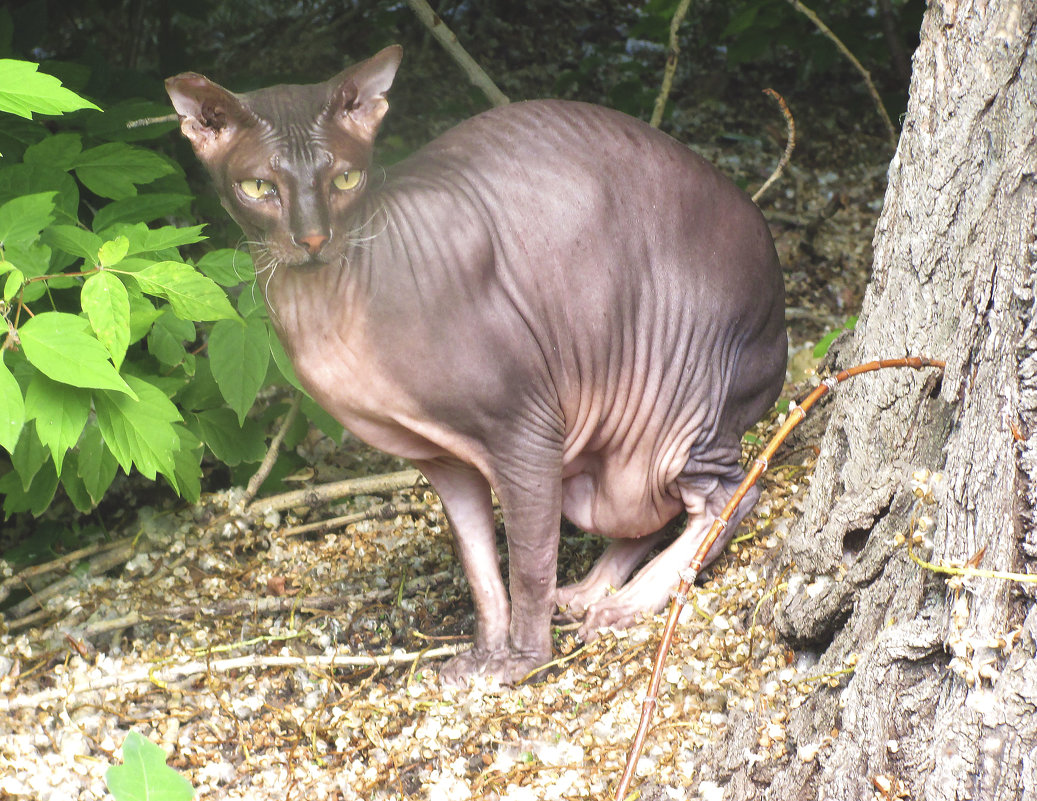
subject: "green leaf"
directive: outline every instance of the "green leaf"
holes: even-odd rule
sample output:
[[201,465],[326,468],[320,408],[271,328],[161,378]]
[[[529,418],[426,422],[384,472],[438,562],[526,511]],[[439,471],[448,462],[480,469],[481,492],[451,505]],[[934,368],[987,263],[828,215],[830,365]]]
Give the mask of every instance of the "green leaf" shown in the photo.
[[117,223],[149,222],[175,214],[190,205],[192,198],[188,195],[157,193],[147,193],[109,203],[100,209],[93,218],[92,227],[95,231],[102,231]]
[[76,315],[59,312],[44,312],[24,323],[18,331],[25,356],[41,373],[58,382],[85,388],[110,389],[133,396],[133,392],[108,359],[108,351],[102,343],[89,333],[89,323]]
[[295,372],[292,364],[279,339],[271,333],[269,337],[271,355],[274,362],[279,371],[286,382],[298,390],[302,391],[302,387]]
[[161,297],[167,300],[177,316],[187,320],[200,321],[210,321],[227,319],[236,320],[237,315],[226,296],[216,283],[182,262],[164,261],[132,274],[143,292]]
[[127,376],[126,380],[137,396],[136,402],[125,395],[97,392],[93,394],[98,426],[109,449],[127,474],[133,464],[146,477],[153,480],[158,471],[173,481],[175,467],[174,452],[178,450],[179,437],[172,424],[182,419],[176,408],[159,388],[135,376]]
[[149,229],[144,223],[128,224],[123,223],[114,225],[105,233],[116,232],[127,238],[129,242],[128,254],[151,253],[202,241],[207,238],[200,232],[205,226],[201,225],[186,227],[164,226],[156,229]]
[[50,190],[56,193],[56,216],[61,222],[71,223],[77,221],[80,197],[79,186],[73,177],[60,169],[49,165],[33,164],[14,164],[0,169],[0,202],[5,202],[14,198]]
[[30,244],[38,239],[42,230],[53,221],[56,192],[43,192],[14,198],[0,206],[0,244],[6,247],[12,244]]
[[732,17],[725,28],[720,34],[720,38],[725,38],[738,35],[750,27],[756,19],[759,9],[759,5],[750,4],[737,11]]
[[69,498],[78,511],[85,513],[91,511],[95,504],[90,496],[83,479],[79,474],[78,461],[78,455],[76,451],[71,451],[66,456],[60,474],[60,482]]
[[25,403],[29,417],[35,421],[35,429],[41,443],[49,449],[57,471],[61,473],[63,460],[67,451],[76,444],[86,424],[91,407],[90,392],[53,381],[41,374],[37,374],[32,378],[26,391]]
[[205,443],[220,462],[230,466],[235,466],[242,462],[260,462],[265,455],[266,445],[263,428],[251,419],[246,419],[243,424],[238,421],[233,411],[225,407],[203,411],[188,417],[189,426]]
[[96,234],[76,226],[68,225],[51,225],[43,234],[44,241],[65,253],[84,258],[91,267],[95,265],[98,253],[104,241]]
[[11,454],[14,450],[25,421],[25,408],[22,393],[18,383],[3,360],[2,353],[0,351],[0,445]]
[[27,422],[23,427],[17,445],[12,453],[11,462],[20,478],[23,490],[28,490],[40,469],[48,460],[48,453],[36,432],[33,423]]
[[337,441],[341,439],[344,430],[342,425],[333,417],[308,396],[304,396],[301,402],[300,409],[305,416],[325,434],[330,438]]
[[79,442],[78,455],[78,473],[95,506],[99,503],[114,479],[118,469],[118,462],[104,442],[99,426],[92,425],[87,427]]
[[203,443],[196,437],[194,433],[184,426],[176,425],[175,428],[180,437],[180,448],[175,454],[175,483],[171,482],[182,497],[190,503],[196,503],[201,493],[201,460],[204,453]]
[[3,509],[8,516],[22,512],[28,512],[37,517],[45,511],[52,501],[58,485],[58,477],[53,464],[48,460],[34,476],[29,486],[24,488],[16,472],[12,471],[0,478],[0,494],[3,498]]
[[162,748],[152,743],[136,731],[130,731],[122,745],[123,764],[110,767],[105,774],[106,785],[117,801],[190,801],[194,796],[195,792],[189,781],[166,763],[166,755]]
[[136,185],[149,183],[159,177],[175,172],[175,168],[156,153],[119,142],[101,145],[84,151],[75,159],[73,167],[79,180],[95,194],[116,200],[132,197],[137,194]]
[[130,336],[129,343],[133,344],[143,338],[151,329],[155,321],[165,313],[165,309],[156,309],[153,304],[135,290],[129,295],[130,307]]
[[129,344],[130,334],[130,304],[126,287],[116,275],[106,271],[102,271],[87,278],[81,290],[81,304],[97,337],[109,353],[117,369],[121,366],[124,357]]
[[148,335],[148,350],[159,362],[168,367],[175,367],[181,364],[188,356],[184,343],[193,342],[196,337],[196,330],[194,325],[191,321],[182,320],[167,312],[162,315],[155,323]]
[[25,281],[25,277],[21,270],[15,269],[8,273],[4,283],[3,296],[3,300],[7,302],[11,301],[18,293]]
[[[52,252],[50,248],[41,244],[33,244],[31,245],[11,245],[5,249],[6,256],[23,274],[26,278],[30,278],[42,275],[48,272],[51,262]],[[41,289],[46,289],[41,282],[37,282],[36,286]],[[57,277],[52,280],[58,282],[71,279],[62,279]]]
[[[161,123],[131,127],[127,127],[127,122],[169,115],[169,104],[142,100],[128,100],[107,106],[103,115],[90,115],[85,121],[85,130],[94,138],[105,141],[134,141],[146,139],[166,138],[170,132],[180,129],[177,119]],[[177,8],[183,13],[183,6]]]
[[211,371],[227,403],[237,412],[239,424],[243,423],[245,416],[253,404],[266,375],[270,355],[269,334],[265,320],[252,318],[243,325],[235,321],[221,321],[214,325],[209,337],[208,349]]
[[212,251],[205,254],[197,261],[197,268],[206,275],[219,284],[226,287],[232,287],[244,282],[249,282],[255,279],[255,272],[251,257],[247,252],[226,248]]
[[97,256],[98,263],[102,267],[111,267],[119,263],[128,254],[130,245],[129,240],[126,236],[118,236],[113,239],[104,243],[99,249]]
[[25,118],[30,118],[33,112],[54,115],[85,108],[100,110],[97,106],[62,86],[58,79],[46,74],[37,72],[39,65],[31,62],[8,59],[0,59],[0,110],[12,113]]
[[179,408],[190,410],[199,410],[223,407],[225,402],[211,373],[210,362],[208,358],[201,357],[196,359],[194,376],[175,398]]
[[82,140],[79,135],[70,133],[64,133],[49,136],[26,149],[23,158],[24,163],[38,165],[46,167],[56,167],[63,170],[70,169],[76,157],[82,150]]

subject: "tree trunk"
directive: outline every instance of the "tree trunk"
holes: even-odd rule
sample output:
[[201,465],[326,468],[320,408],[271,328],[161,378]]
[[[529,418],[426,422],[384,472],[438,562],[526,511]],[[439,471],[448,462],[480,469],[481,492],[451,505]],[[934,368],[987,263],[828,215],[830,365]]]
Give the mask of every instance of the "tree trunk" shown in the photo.
[[[724,738],[701,757],[701,777],[725,787],[725,799],[1037,799],[1037,621],[1033,584],[999,578],[951,578],[914,563],[897,534],[908,534],[914,518],[932,517],[931,546],[916,546],[915,553],[933,563],[1027,573],[1037,559],[1033,512],[1037,494],[1037,243],[1037,2],[1033,0],[948,0],[929,4],[914,59],[909,108],[874,241],[875,264],[853,345],[838,358],[842,365],[901,355],[924,355],[948,361],[942,381],[931,371],[885,371],[853,380],[839,388],[802,520],[797,523],[778,562],[789,588],[775,608],[775,625],[800,653],[817,655],[809,675],[855,669],[835,687],[820,686],[787,714],[785,755],[761,747],[759,735],[775,712],[734,713]],[[944,482],[933,482],[935,504],[916,498],[911,475],[921,469],[943,472]]]

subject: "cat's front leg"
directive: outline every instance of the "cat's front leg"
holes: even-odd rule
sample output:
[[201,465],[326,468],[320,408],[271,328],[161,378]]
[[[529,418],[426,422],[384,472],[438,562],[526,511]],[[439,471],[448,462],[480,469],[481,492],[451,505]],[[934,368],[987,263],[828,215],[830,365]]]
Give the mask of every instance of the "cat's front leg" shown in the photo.
[[560,515],[560,491],[556,481],[545,495],[557,496],[554,503],[545,503],[544,492],[523,490],[520,485],[504,480],[497,490],[504,514],[508,542],[511,604],[503,583],[496,546],[490,488],[485,478],[475,469],[454,462],[432,461],[416,463],[441,497],[453,534],[457,553],[470,585],[476,614],[476,628],[473,648],[451,659],[440,671],[441,680],[448,685],[462,684],[472,675],[491,675],[509,684],[520,680],[551,658],[550,622],[555,586]]

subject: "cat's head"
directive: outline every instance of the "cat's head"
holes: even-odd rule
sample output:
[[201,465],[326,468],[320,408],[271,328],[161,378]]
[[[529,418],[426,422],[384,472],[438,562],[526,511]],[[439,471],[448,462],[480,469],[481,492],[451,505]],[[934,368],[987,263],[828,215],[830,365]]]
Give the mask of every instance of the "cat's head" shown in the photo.
[[353,66],[323,84],[283,85],[236,95],[196,73],[185,73],[165,80],[166,89],[181,120],[181,129],[212,177],[224,206],[253,243],[258,243],[276,263],[292,266],[330,263],[343,257],[357,223],[350,214],[367,186],[374,139],[388,107],[386,96],[400,63],[402,48],[394,45]]

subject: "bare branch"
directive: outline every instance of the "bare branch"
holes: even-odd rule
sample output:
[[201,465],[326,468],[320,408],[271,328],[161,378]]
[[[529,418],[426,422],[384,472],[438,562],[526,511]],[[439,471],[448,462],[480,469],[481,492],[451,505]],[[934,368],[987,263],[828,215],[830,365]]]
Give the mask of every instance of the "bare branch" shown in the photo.
[[679,28],[690,7],[690,0],[682,0],[671,20],[666,64],[660,92],[656,99],[650,124],[657,129],[661,123],[666,103],[670,93],[679,55],[679,39],[678,34]]
[[425,0],[407,0],[408,4],[419,18],[464,71],[472,83],[482,91],[494,106],[507,105],[510,101],[494,83],[488,75],[468,53],[459,42],[456,36],[433,10]]

